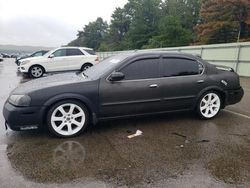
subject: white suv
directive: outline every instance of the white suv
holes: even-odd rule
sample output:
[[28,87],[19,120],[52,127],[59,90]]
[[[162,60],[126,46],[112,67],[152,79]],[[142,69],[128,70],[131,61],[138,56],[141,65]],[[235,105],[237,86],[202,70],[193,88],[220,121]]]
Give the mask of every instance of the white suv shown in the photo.
[[19,71],[25,74],[29,74],[31,77],[36,78],[42,77],[44,73],[51,72],[65,71],[80,70],[82,71],[98,63],[99,63],[99,61],[98,57],[93,50],[93,49],[81,47],[61,47],[63,48],[58,48],[50,51],[40,57],[33,57],[21,60],[20,59],[20,64],[18,68]]

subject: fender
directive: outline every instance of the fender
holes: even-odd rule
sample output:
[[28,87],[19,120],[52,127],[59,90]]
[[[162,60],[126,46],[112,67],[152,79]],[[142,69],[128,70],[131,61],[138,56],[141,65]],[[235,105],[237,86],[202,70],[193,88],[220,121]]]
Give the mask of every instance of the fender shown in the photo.
[[[226,101],[227,95],[227,94],[221,87],[214,85],[215,86],[210,86],[205,88],[198,93],[200,94],[198,94],[196,99],[195,106],[196,108],[196,105],[198,102],[200,98],[205,92],[210,91],[212,90],[217,91],[224,94],[225,98],[221,99],[224,101]],[[224,107],[224,104],[223,105]]]
[[53,97],[46,101],[46,102],[42,105],[46,107],[46,109],[50,106],[57,102],[61,101],[62,100],[71,99],[75,99],[80,101],[83,102],[90,111],[91,117],[92,117],[92,121],[95,125],[97,122],[97,114],[98,110],[97,109],[97,105],[94,105],[89,99],[82,95],[74,93],[62,93],[64,94],[57,95]]

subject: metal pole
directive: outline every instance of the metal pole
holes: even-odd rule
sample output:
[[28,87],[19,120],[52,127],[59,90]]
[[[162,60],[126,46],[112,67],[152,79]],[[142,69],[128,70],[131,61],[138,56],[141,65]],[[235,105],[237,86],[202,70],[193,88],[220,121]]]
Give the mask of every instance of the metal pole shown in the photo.
[[236,65],[235,70],[237,74],[238,72],[238,71],[240,60],[240,59],[241,45],[238,46],[237,54]]
[[203,57],[203,52],[204,48],[202,46],[201,48],[201,53],[200,51],[201,60]]

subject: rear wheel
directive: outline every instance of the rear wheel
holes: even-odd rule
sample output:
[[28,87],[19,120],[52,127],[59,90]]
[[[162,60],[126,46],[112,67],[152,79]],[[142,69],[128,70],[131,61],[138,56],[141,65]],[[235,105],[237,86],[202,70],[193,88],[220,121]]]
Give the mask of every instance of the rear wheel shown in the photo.
[[34,78],[38,78],[42,77],[45,71],[44,72],[44,68],[38,65],[36,65],[32,66],[29,70],[29,73],[30,77]]
[[71,100],[65,100],[67,101],[63,101],[56,104],[49,110],[47,118],[48,125],[50,132],[59,137],[73,137],[78,135],[83,131],[85,130],[89,122],[89,114],[87,108],[81,103],[77,101]]
[[83,65],[82,64],[81,71],[84,71],[93,66],[93,65],[89,63],[87,63]]
[[200,117],[204,119],[210,119],[216,116],[219,112],[221,108],[221,100],[220,95],[216,92],[211,91],[202,95],[202,97],[200,99],[198,104],[197,105],[197,111]]

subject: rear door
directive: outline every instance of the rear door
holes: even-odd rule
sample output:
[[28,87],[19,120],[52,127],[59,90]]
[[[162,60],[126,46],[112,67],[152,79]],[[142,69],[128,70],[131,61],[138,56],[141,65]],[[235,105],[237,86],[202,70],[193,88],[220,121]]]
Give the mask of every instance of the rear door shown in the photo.
[[142,114],[160,111],[161,95],[160,89],[159,68],[159,57],[149,57],[137,59],[127,63],[126,65],[115,71],[121,72],[126,76],[122,81],[112,82],[105,78],[101,79],[100,84],[99,92],[100,96],[100,114],[102,117],[134,115],[135,114]]
[[64,62],[64,70],[80,70],[82,65],[84,64],[85,55],[82,52],[82,51],[77,48],[68,48],[70,49],[66,49],[67,56],[66,60],[68,60]]
[[206,78],[204,74],[203,75],[204,69],[204,65],[203,65],[195,60],[187,58],[173,57],[163,57],[161,63],[162,78],[161,82],[163,99],[164,102],[162,103],[164,111],[169,111],[189,109],[195,106],[196,98],[199,92],[206,87]]

